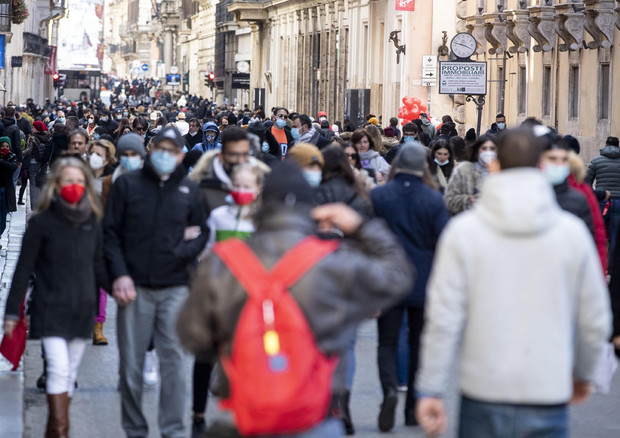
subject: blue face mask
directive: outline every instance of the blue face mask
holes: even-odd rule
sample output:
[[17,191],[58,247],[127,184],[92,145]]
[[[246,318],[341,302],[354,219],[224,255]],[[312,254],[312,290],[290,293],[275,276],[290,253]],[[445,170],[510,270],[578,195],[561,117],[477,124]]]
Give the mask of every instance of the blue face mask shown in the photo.
[[279,118],[276,121],[276,126],[281,129],[285,127],[287,124],[285,119]]
[[268,143],[267,142],[263,142],[262,145],[262,152],[266,153],[269,152],[270,148]]
[[406,142],[413,142],[415,141],[415,137],[413,136],[405,136],[403,138],[405,143]]
[[502,122],[498,123],[497,122],[497,126],[499,130],[504,130],[506,128],[506,124]]
[[562,184],[570,174],[570,170],[569,165],[546,164],[543,169],[543,173],[547,180],[554,186]]
[[212,143],[215,139],[215,135],[211,134],[207,134],[209,135],[206,135],[206,139],[208,143]]
[[449,162],[449,160],[447,160],[443,162],[439,161],[436,157],[434,160],[434,162],[440,166],[444,166],[448,164]]
[[303,175],[306,180],[310,186],[314,188],[318,187],[321,183],[322,179],[322,173],[321,171],[317,171],[304,170]]
[[139,156],[134,156],[130,157],[126,156],[121,156],[120,161],[121,166],[126,170],[129,171],[140,169],[142,166],[142,158]]
[[100,134],[96,133],[94,134],[93,135],[93,139],[95,140],[99,140],[100,138]]
[[151,163],[156,173],[161,176],[166,175],[173,173],[177,165],[176,161],[176,157],[165,151],[154,151],[151,155]]
[[58,120],[59,123],[64,124],[66,120],[65,117],[59,117]]
[[301,136],[299,128],[292,128],[291,131],[292,136],[294,139],[298,139]]

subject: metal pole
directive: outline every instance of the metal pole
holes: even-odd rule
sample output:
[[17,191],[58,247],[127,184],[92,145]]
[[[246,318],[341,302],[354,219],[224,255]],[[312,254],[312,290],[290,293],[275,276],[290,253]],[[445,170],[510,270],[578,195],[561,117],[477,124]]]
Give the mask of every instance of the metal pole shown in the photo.
[[427,85],[428,90],[427,107],[427,113],[429,116],[430,118],[431,110],[431,89],[430,82],[428,86]]
[[477,126],[477,135],[479,138],[481,128],[482,112],[484,107],[485,101],[485,96],[483,95],[478,95],[476,100],[476,97],[471,95],[467,95],[466,97],[466,101],[469,102],[473,102],[476,104],[478,113]]

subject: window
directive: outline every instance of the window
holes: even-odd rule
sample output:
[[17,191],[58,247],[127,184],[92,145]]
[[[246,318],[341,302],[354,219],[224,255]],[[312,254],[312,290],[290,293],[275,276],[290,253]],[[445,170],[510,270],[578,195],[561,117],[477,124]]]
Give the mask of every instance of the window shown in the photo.
[[569,70],[569,87],[568,106],[569,118],[578,118],[579,114],[579,66],[571,66]]
[[527,80],[526,67],[524,66],[520,66],[518,74],[518,114],[525,114],[527,111]]
[[504,107],[505,91],[504,93],[505,81],[504,71],[503,67],[498,67],[497,72],[497,98],[496,113],[504,113]]
[[551,114],[551,70],[551,66],[545,66],[543,72],[543,85],[542,108],[542,116],[550,116]]
[[601,64],[600,67],[599,92],[598,113],[598,119],[609,119],[610,88],[610,64]]

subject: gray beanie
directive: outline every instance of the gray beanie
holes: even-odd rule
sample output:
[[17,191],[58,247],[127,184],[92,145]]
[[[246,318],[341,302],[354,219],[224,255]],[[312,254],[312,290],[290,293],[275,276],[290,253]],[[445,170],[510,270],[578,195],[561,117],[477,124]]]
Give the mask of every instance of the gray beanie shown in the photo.
[[134,132],[130,132],[123,135],[119,138],[117,148],[119,155],[128,150],[136,152],[143,158],[146,156],[146,151],[144,146],[144,142],[141,136]]
[[418,142],[415,142],[407,142],[402,145],[396,156],[395,163],[397,169],[397,173],[407,173],[422,177],[427,161],[427,149]]

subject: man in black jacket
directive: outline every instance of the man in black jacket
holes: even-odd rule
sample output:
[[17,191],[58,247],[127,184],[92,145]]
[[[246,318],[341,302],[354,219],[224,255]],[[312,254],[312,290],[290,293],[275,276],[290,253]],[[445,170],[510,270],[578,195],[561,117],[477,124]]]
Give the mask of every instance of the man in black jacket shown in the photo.
[[200,120],[196,118],[192,118],[189,122],[189,132],[183,136],[187,144],[187,148],[191,151],[193,147],[197,144],[202,142],[201,125]]
[[18,169],[13,176],[13,182],[15,186],[19,176],[19,170],[22,166],[23,159],[22,154],[20,130],[16,123],[15,116],[15,111],[14,107],[7,107],[4,111],[2,122],[4,126],[4,135],[8,137],[11,141],[11,152],[16,156],[18,164]]
[[175,330],[178,311],[188,297],[189,270],[208,239],[205,210],[198,188],[186,176],[186,171],[182,165],[184,140],[176,128],[167,127],[154,139],[150,154],[142,169],[124,174],[116,180],[109,194],[104,223],[105,241],[105,255],[113,282],[112,293],[120,307],[117,315],[120,362],[120,384],[123,428],[128,436],[148,437],[147,421],[141,409],[142,389],[142,372],[146,352],[152,337],[159,357],[161,377],[159,423],[161,436],[170,437],[185,437],[185,374],[184,355]]

